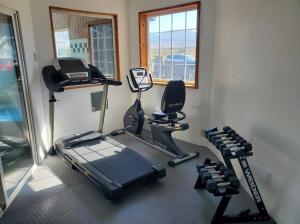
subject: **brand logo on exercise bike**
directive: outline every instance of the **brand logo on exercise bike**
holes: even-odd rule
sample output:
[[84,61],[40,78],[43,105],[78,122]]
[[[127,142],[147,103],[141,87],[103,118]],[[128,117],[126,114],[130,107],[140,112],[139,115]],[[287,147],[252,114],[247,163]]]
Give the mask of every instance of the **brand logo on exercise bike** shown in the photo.
[[181,102],[175,102],[177,103],[169,104],[168,103],[168,107],[171,108],[181,106],[184,104]]

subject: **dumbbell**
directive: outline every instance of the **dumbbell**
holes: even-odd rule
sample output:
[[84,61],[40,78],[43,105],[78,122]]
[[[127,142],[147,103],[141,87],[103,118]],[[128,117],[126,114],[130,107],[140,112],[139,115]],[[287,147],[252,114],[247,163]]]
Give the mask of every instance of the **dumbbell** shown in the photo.
[[201,176],[204,173],[219,174],[221,174],[227,170],[228,170],[223,164],[222,165],[216,168],[205,167],[198,169],[198,172]]
[[[211,159],[207,158],[206,157],[203,164],[206,166],[214,165],[213,164],[213,162],[212,164]],[[216,164],[215,162],[214,164]]]
[[225,131],[230,130],[232,129],[228,126],[225,126],[223,129],[223,131],[219,131],[217,127],[203,130],[204,134],[205,137],[208,138],[208,135],[209,133],[214,134],[212,133],[216,134],[219,134]]
[[222,131],[209,132],[207,135],[207,139],[211,142],[213,137],[217,137],[215,136],[221,137],[225,137],[229,135],[227,134],[235,133],[235,131],[230,128],[231,127],[226,126],[222,129],[224,130]]
[[228,181],[224,182],[225,181],[212,180],[214,179],[207,180],[206,185],[207,190],[212,193],[216,192],[219,188],[232,187],[235,189],[238,189],[240,185],[240,183],[238,179],[234,176],[232,176],[228,178]]
[[222,144],[230,144],[234,143],[241,142],[245,141],[242,137],[237,134],[235,135],[227,138],[219,139],[215,140],[214,144],[217,148]]
[[199,174],[200,172],[200,170],[203,169],[210,169],[221,170],[226,167],[225,166],[222,162],[219,162],[221,161],[214,163],[209,163],[211,162],[207,163],[205,160],[204,165],[197,165],[197,170]]
[[207,138],[209,141],[212,141],[212,138],[217,137],[225,137],[229,135],[227,134],[235,133],[235,131],[230,129],[227,129],[229,130],[219,132],[217,133],[214,132],[208,133]]
[[221,151],[225,148],[230,148],[242,146],[247,143],[247,141],[241,138],[239,140],[231,141],[224,143],[218,145],[217,148]]
[[226,181],[230,178],[228,177],[234,176],[234,172],[228,169],[225,170],[221,172],[221,171],[206,172],[202,173],[202,176],[201,177],[203,182],[207,182],[206,181],[211,179],[215,180]]
[[210,142],[215,145],[217,140],[221,140],[234,139],[240,136],[234,131],[231,131],[227,133],[222,135],[217,135],[213,136],[210,138]]
[[227,147],[222,150],[222,154],[225,156],[229,156],[233,154],[231,153],[236,153],[237,151],[242,150],[245,152],[248,152],[252,150],[252,146],[251,144],[247,142],[248,143],[242,143],[241,146],[234,147],[230,148],[231,147]]

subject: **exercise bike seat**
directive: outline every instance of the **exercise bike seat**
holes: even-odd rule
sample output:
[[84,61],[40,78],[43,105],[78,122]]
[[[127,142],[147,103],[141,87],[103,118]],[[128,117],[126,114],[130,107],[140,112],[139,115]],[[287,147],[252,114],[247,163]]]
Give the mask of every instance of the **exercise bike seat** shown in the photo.
[[162,112],[158,112],[160,111],[152,113],[152,116],[154,120],[160,120],[168,116],[167,115],[167,114]]

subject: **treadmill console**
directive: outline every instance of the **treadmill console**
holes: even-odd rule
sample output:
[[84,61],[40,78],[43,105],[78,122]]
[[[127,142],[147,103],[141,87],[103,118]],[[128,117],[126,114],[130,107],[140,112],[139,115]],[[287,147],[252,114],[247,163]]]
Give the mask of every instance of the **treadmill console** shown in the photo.
[[63,92],[68,87],[73,86],[77,86],[89,84],[97,84],[97,83],[117,86],[123,84],[120,81],[107,79],[98,68],[90,64],[87,64],[83,59],[77,58],[59,58],[53,60],[51,65],[45,66],[42,71],[44,81],[48,89],[52,92]]
[[134,68],[130,69],[130,75],[128,76],[127,77],[129,83],[130,89],[131,87],[132,92],[145,91],[149,89],[153,86],[153,84],[151,76],[147,71],[145,68]]
[[60,72],[62,76],[64,76],[69,82],[74,83],[81,83],[90,82],[92,78],[91,79],[90,69],[88,65],[84,60],[76,58],[61,58],[57,59],[53,59],[52,64],[58,72]]

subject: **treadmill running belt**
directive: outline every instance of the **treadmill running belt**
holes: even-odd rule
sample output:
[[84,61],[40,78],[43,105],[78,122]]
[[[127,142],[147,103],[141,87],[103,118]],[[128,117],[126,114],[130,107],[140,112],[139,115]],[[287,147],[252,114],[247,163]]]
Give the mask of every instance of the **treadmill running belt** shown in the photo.
[[89,162],[97,169],[106,176],[114,180],[123,185],[138,179],[141,177],[145,176],[154,171],[151,163],[142,157],[138,153],[128,148],[126,148],[121,151],[111,156]]

